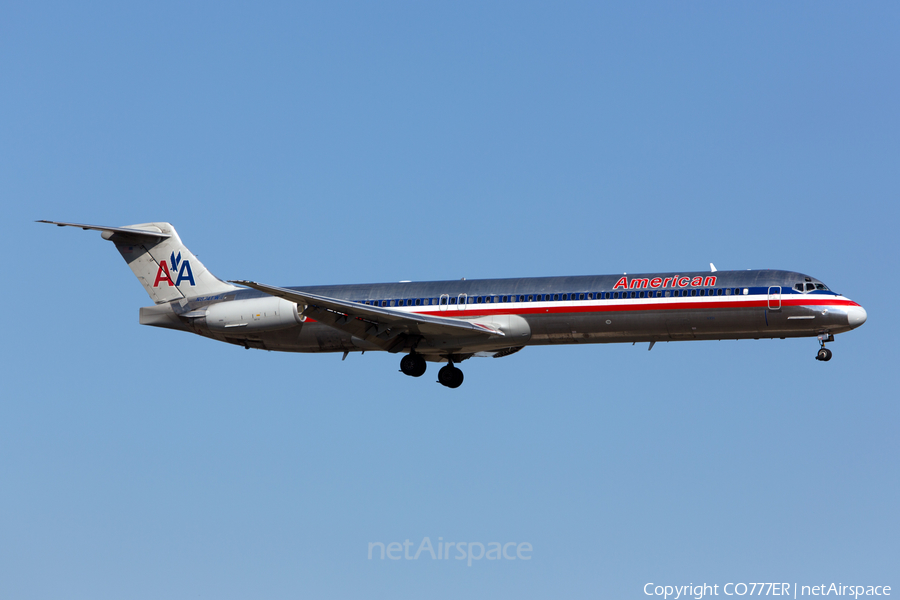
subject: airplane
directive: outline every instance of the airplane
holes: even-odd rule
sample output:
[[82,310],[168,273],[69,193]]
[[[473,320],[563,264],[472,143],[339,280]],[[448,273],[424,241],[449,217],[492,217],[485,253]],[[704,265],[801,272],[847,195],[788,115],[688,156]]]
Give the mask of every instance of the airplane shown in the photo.
[[860,327],[867,319],[866,309],[812,277],[795,271],[767,270],[725,271],[694,272],[411,282],[293,287],[278,287],[248,280],[222,281],[216,277],[184,246],[172,224],[160,222],[114,227],[42,220],[37,222],[100,231],[101,237],[113,243],[156,305],[140,308],[140,324],[184,331],[243,347],[286,352],[342,352],[344,360],[350,352],[383,351],[402,355],[400,371],[415,378],[424,375],[428,362],[446,363],[438,372],[438,382],[449,388],[458,388],[465,378],[457,365],[470,357],[505,357],[529,346],[568,344],[649,342],[649,350],[659,341],[816,337],[820,345],[815,359],[829,362],[833,353],[824,345],[838,334]]

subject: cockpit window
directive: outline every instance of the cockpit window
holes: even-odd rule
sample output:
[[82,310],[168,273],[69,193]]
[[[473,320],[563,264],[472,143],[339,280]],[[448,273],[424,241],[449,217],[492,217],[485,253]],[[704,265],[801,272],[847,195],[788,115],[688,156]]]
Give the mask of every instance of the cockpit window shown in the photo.
[[809,282],[805,283],[797,283],[794,285],[794,289],[802,293],[807,293],[818,290],[826,291],[830,291],[828,287],[821,283],[814,283]]

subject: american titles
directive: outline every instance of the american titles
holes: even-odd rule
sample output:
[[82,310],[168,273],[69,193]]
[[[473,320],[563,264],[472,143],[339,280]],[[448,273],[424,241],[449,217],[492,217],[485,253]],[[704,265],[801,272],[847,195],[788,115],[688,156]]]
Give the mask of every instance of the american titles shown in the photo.
[[639,289],[667,287],[715,287],[716,283],[716,276],[697,276],[693,277],[681,276],[677,275],[673,277],[635,278],[630,279],[624,276],[618,280],[613,289]]

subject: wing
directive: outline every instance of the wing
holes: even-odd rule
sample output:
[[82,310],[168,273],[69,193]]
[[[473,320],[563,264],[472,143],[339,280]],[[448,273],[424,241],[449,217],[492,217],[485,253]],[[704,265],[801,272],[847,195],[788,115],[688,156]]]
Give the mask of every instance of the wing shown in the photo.
[[505,336],[502,331],[488,325],[451,318],[409,313],[388,308],[378,307],[243,280],[231,281],[298,304],[299,312],[303,315],[367,341],[391,352],[398,352],[404,348],[411,337],[463,337],[487,339],[491,336]]

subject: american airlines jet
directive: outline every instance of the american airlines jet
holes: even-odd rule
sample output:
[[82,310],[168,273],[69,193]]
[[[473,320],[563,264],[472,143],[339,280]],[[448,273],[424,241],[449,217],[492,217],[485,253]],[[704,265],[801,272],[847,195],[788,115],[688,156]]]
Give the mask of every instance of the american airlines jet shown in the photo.
[[868,314],[859,304],[835,292],[815,278],[797,272],[770,270],[722,271],[692,272],[339,285],[282,288],[250,281],[225,282],[213,276],[183,244],[171,223],[155,223],[110,227],[51,221],[38,222],[98,231],[116,247],[156,305],[140,309],[140,324],[186,331],[247,348],[297,352],[348,352],[381,351],[403,354],[399,370],[413,378],[425,374],[427,362],[447,363],[438,372],[438,382],[453,389],[463,384],[463,373],[456,365],[471,357],[504,357],[519,351],[525,346],[594,343],[649,342],[649,348],[662,341],[815,337],[821,344],[815,359],[828,362],[833,354],[824,344],[865,322]]

